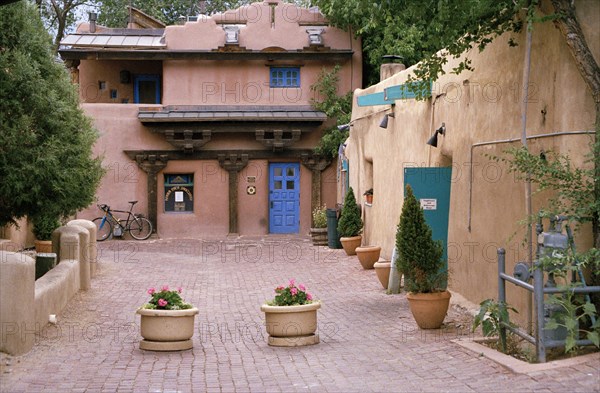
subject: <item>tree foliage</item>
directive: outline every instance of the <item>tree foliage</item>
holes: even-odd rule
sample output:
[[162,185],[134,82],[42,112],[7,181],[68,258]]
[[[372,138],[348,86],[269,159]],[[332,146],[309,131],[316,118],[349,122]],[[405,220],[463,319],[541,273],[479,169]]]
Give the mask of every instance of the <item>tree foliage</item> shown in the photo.
[[[343,95],[338,95],[339,72],[341,67],[337,65],[330,71],[322,69],[317,82],[310,89],[317,94],[318,99],[312,99],[312,104],[316,109],[325,113],[330,118],[335,119],[337,124],[348,124],[350,120],[352,108],[352,92],[350,91]],[[337,157],[339,146],[348,138],[349,130],[340,130],[336,127],[326,130],[319,143],[315,149],[315,153],[325,156],[333,158]]]
[[[315,0],[314,2],[333,24],[341,28],[350,29],[358,36],[362,38],[364,55],[366,62],[366,83],[371,84],[377,82],[383,55],[400,55],[407,67],[421,62],[416,72],[418,78],[427,81],[435,79],[444,72],[442,66],[448,62],[448,56],[457,57],[476,46],[480,51],[497,36],[507,31],[518,31],[523,23],[515,16],[527,1],[523,0],[425,0],[421,1],[401,0],[374,2],[366,0]],[[456,67],[455,72],[470,68],[470,62],[467,58]]]
[[44,28],[34,6],[26,2],[18,2],[0,8],[0,180],[0,227],[26,215],[40,221],[67,216],[88,205],[92,202],[102,174],[100,159],[91,159],[92,146],[98,137],[89,120],[78,106],[78,96],[64,67],[53,56],[51,40]]

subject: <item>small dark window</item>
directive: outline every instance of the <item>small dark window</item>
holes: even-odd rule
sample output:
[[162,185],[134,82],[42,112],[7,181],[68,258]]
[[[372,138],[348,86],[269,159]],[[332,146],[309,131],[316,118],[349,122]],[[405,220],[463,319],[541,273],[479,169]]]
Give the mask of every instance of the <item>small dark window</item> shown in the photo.
[[158,104],[161,102],[160,95],[160,77],[157,75],[138,75],[134,77],[134,103],[153,104]]
[[270,88],[300,87],[300,67],[270,67]]
[[193,212],[193,199],[194,193],[193,174],[165,174],[165,212]]

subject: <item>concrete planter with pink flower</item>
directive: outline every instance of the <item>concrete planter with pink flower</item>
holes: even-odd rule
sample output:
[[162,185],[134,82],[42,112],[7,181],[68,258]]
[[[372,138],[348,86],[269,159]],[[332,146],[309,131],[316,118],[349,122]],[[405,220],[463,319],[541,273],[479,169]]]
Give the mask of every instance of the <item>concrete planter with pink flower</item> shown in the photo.
[[311,345],[319,343],[319,337],[317,333],[317,312],[321,307],[321,303],[313,299],[311,294],[307,292],[303,284],[296,286],[294,280],[290,280],[288,287],[279,286],[275,290],[276,295],[275,299],[262,305],[261,309],[265,314],[265,320],[266,330],[269,335],[268,344],[272,346],[282,346],[289,347]]
[[177,351],[191,349],[193,345],[192,339],[194,331],[195,316],[199,313],[199,310],[188,303],[184,302],[180,295],[182,289],[174,290],[169,290],[168,286],[163,286],[160,291],[150,288],[147,293],[151,295],[151,301],[138,309],[136,313],[140,315],[140,333],[143,338],[140,342],[140,349],[156,351]]

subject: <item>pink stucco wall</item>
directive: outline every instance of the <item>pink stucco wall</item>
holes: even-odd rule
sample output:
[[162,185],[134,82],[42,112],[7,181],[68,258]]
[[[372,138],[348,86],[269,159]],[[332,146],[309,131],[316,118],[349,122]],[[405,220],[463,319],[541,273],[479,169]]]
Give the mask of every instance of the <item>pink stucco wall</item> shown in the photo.
[[[217,50],[225,45],[224,24],[240,24],[239,49],[247,51],[303,51],[309,44],[306,29],[315,26],[323,29],[323,51],[354,50],[353,57],[337,62],[329,60],[230,60],[214,61],[194,59],[157,61],[153,60],[82,60],[78,68],[78,76],[82,106],[100,132],[100,138],[95,146],[96,154],[101,155],[107,172],[98,191],[98,203],[107,203],[114,209],[127,210],[129,200],[138,200],[135,211],[148,214],[147,175],[122,151],[127,150],[175,150],[163,137],[144,126],[138,119],[139,108],[153,105],[133,105],[133,83],[121,83],[120,72],[127,69],[132,75],[157,74],[161,81],[161,105],[209,105],[308,106],[317,98],[311,88],[323,68],[331,69],[337,64],[341,65],[339,91],[345,93],[361,86],[361,44],[348,32],[326,26],[322,15],[277,0],[248,5],[237,10],[177,26],[170,26],[165,29],[166,50],[194,52]],[[190,160],[170,160],[157,177],[157,214],[158,234],[164,238],[226,235],[229,229],[229,175],[216,160]],[[262,235],[269,233],[269,164],[273,162],[300,162],[287,159],[251,160],[238,176],[238,228],[241,235]],[[189,213],[165,213],[164,208],[164,175],[178,173],[194,175],[194,210]],[[266,147],[257,141],[250,123],[249,128],[232,133],[214,133],[202,150],[262,150]],[[300,180],[300,234],[308,234],[311,223],[311,170],[301,165]],[[269,66],[296,66],[300,68],[300,88],[269,88]],[[334,164],[323,172],[321,189],[323,201],[328,207],[334,207],[336,196],[336,173]],[[334,125],[331,120],[321,127],[303,134],[293,149],[313,149],[325,129]],[[82,218],[93,218],[101,215],[95,205],[77,215]],[[255,177],[256,195],[248,195],[249,177]],[[111,89],[117,90],[117,99],[110,99]],[[106,90],[99,90],[99,81],[105,82]],[[130,101],[123,105],[123,99]]]

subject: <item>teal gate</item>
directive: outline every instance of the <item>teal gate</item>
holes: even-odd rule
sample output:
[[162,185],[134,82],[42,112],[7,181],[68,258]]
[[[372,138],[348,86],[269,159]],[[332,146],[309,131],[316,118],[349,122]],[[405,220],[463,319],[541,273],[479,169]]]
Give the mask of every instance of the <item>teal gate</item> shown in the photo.
[[443,257],[446,262],[446,268],[447,270],[448,250],[448,233],[451,179],[452,167],[429,167],[427,168],[404,168],[404,183],[410,185],[415,196],[419,201],[424,212],[425,219],[432,230],[432,236],[434,240],[442,240],[444,252]]

